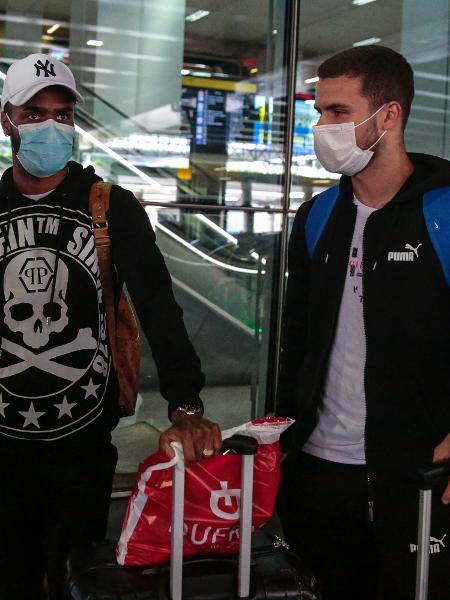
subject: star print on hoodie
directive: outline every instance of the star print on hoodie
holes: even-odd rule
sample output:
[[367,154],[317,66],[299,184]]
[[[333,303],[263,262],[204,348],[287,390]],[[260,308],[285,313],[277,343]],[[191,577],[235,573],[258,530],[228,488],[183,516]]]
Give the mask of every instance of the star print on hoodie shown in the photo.
[[[15,189],[11,168],[3,174],[0,184],[0,281],[4,282],[0,294],[0,449],[23,441],[50,442],[77,447],[107,439],[119,420],[117,377],[112,363],[98,263],[88,206],[89,192],[93,183],[100,180],[92,167],[85,168],[74,162],[68,162],[69,172],[60,186],[43,198],[33,200],[22,195]],[[112,241],[112,258],[116,274],[116,298],[124,282],[155,360],[161,394],[168,400],[168,414],[187,401],[202,405],[199,393],[204,384],[204,375],[183,323],[182,312],[175,300],[170,277],[145,210],[131,192],[113,185],[108,214],[108,227]]]
[[2,389],[2,406],[4,421],[0,421],[0,431],[12,437],[31,439],[57,438],[66,436],[97,419],[102,411],[105,394],[111,373],[111,362],[97,256],[92,235],[89,215],[62,205],[54,206],[45,203],[45,199],[30,206],[15,207],[0,215],[1,244],[6,250],[1,258],[4,284],[2,301],[3,317],[1,348],[0,385]]

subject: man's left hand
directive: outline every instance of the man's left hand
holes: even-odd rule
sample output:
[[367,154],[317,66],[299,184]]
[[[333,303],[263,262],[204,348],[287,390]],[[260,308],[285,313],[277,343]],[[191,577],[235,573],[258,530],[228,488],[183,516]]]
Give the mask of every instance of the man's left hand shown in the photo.
[[[433,462],[436,462],[450,459],[450,435],[449,433],[439,445],[435,448],[433,458]],[[442,502],[445,504],[450,504],[450,479],[442,497]]]
[[181,414],[173,415],[172,422],[172,426],[161,434],[159,442],[159,449],[170,458],[174,457],[174,452],[170,445],[174,440],[182,444],[185,461],[190,462],[202,459],[216,455],[220,450],[222,445],[221,432],[218,425],[200,416]]

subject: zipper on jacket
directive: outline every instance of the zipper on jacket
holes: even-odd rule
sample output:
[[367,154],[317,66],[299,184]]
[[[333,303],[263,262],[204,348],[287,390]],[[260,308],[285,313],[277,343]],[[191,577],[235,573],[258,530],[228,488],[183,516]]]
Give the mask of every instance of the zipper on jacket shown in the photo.
[[367,370],[367,348],[366,321],[365,280],[366,251],[365,240],[365,231],[370,215],[369,216],[364,227],[362,244],[363,248],[362,265],[362,270],[363,274],[362,281],[363,288],[362,292],[363,312],[363,327],[365,346],[365,357],[363,377],[365,410],[364,433],[364,450],[366,462],[366,472],[368,491],[368,495],[367,518],[369,523],[374,523],[374,505],[372,483],[369,468],[367,462],[367,440],[366,436],[367,420],[367,397],[366,392]]
[[[366,473],[368,492],[368,497],[367,516],[369,524],[374,522],[374,505],[372,485],[371,477],[369,469],[367,462],[367,443],[366,436],[367,414],[367,403],[365,391],[366,373],[366,365],[364,368],[364,394],[366,410],[366,413],[364,425],[364,449],[366,461]],[[363,308],[363,321],[364,319],[364,306]],[[366,354],[367,352],[367,342],[366,344]],[[365,326],[364,329],[365,332]]]
[[373,524],[374,520],[374,503],[372,495],[372,486],[369,472],[367,470],[367,475],[368,491],[369,495],[368,504],[368,522]]

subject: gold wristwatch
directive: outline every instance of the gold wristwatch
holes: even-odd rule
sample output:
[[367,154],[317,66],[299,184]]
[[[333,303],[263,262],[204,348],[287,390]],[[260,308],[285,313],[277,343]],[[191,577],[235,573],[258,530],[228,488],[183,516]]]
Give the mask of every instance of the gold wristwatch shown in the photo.
[[203,410],[203,409],[200,405],[192,403],[185,403],[176,408],[174,412],[184,413],[185,414],[189,416],[202,416],[204,411]]

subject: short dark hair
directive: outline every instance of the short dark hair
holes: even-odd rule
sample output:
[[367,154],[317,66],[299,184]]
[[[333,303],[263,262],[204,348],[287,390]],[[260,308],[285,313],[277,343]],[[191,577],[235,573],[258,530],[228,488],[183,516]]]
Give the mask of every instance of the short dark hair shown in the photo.
[[402,107],[403,115],[403,127],[405,127],[409,116],[414,94],[414,80],[412,68],[403,56],[390,48],[378,45],[370,45],[351,48],[341,52],[324,61],[318,68],[318,78],[326,78],[342,76],[353,77],[360,77],[362,81],[361,90],[362,95],[368,98],[373,109],[377,108],[390,101],[398,101]]

